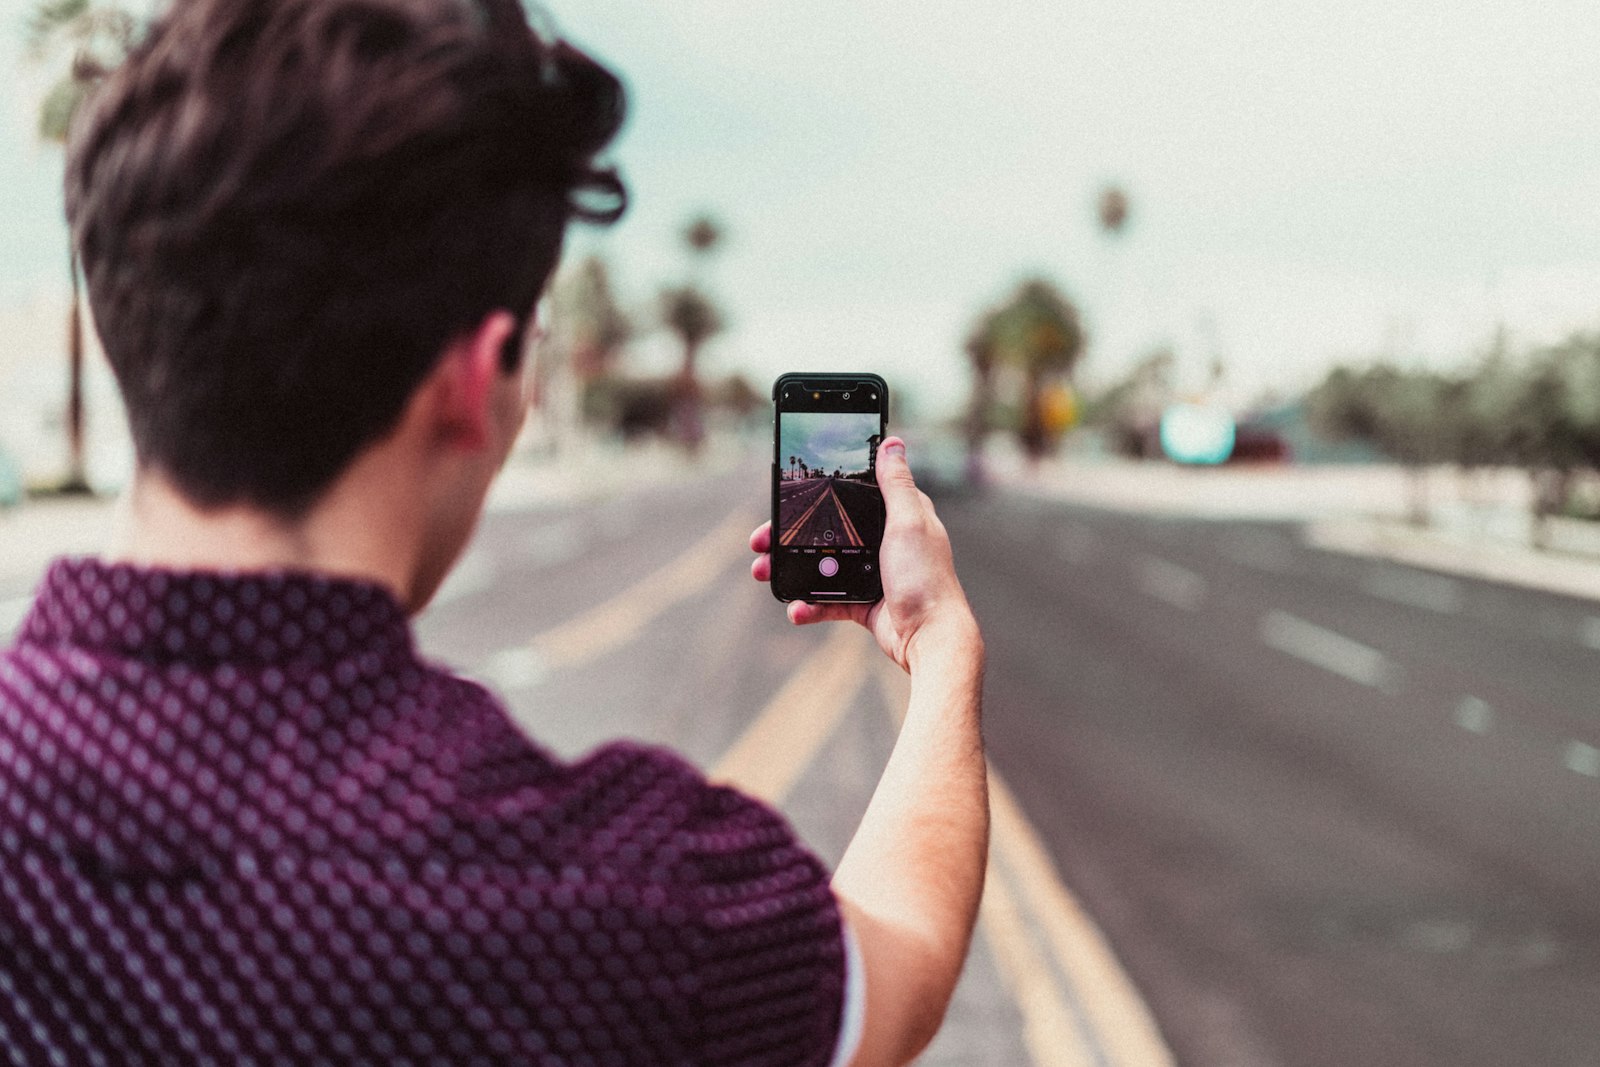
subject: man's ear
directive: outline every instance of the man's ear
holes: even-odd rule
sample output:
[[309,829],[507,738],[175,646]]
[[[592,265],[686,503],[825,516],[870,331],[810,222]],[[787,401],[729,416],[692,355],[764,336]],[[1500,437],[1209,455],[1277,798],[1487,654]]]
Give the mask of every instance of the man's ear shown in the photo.
[[515,317],[505,310],[491,311],[474,329],[460,335],[448,345],[424,387],[432,394],[435,424],[439,438],[454,447],[472,452],[487,447],[493,439],[494,386],[503,375],[502,353],[518,329]]

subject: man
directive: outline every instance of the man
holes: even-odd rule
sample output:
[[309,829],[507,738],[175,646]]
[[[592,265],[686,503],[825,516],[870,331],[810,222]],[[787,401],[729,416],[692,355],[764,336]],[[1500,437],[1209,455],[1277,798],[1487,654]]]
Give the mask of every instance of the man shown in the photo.
[[[982,641],[953,569],[948,539],[892,437],[876,459],[888,509],[880,605],[789,606],[795,624],[853,619],[913,678],[906,725],[859,831],[832,880],[777,814],[656,749],[617,743],[567,765],[520,735],[488,692],[417,659],[407,619],[426,605],[465,543],[523,418],[521,351],[569,219],[610,220],[622,210],[622,184],[594,160],[622,119],[618,81],[571,47],[535,36],[515,0],[177,0],[75,128],[68,159],[68,212],[99,329],[125,401],[139,461],[126,525],[103,558],[57,561],[0,670],[0,1059],[13,1063],[903,1064],[932,1038],[961,967],[980,891],[987,824],[979,717]],[[753,534],[755,578],[770,577],[769,531]]]

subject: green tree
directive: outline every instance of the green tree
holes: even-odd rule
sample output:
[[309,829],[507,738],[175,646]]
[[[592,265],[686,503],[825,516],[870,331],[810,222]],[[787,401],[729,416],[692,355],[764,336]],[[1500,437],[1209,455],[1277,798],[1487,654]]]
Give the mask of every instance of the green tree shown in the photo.
[[1409,518],[1414,525],[1427,526],[1431,518],[1427,490],[1427,466],[1451,460],[1449,431],[1443,415],[1447,381],[1441,376],[1431,372],[1403,370],[1382,362],[1363,369],[1336,367],[1307,397],[1308,416],[1314,428],[1333,440],[1366,440],[1408,470],[1410,485]]
[[1421,491],[1421,473],[1427,464],[1451,462],[1466,472],[1498,463],[1521,467],[1531,480],[1531,535],[1536,548],[1549,544],[1550,519],[1567,509],[1580,473],[1600,469],[1600,335],[1584,334],[1513,361],[1501,335],[1476,367],[1456,376],[1406,371],[1382,364],[1363,369],[1336,367],[1307,397],[1312,426],[1333,439],[1364,439],[1413,471],[1413,521],[1426,522],[1426,500]]
[[[35,62],[46,63],[66,56],[66,68],[40,103],[37,132],[48,143],[65,146],[74,117],[112,69],[122,61],[135,42],[139,26],[137,19],[116,3],[92,3],[88,0],[41,0],[27,22],[27,52]],[[71,292],[68,316],[68,352],[69,372],[67,412],[68,470],[59,490],[70,493],[90,492],[86,476],[83,384],[84,350],[80,273],[75,245],[69,240],[68,264]]]
[[1511,453],[1532,479],[1532,538],[1536,548],[1549,545],[1549,519],[1565,510],[1579,470],[1600,468],[1600,337],[1580,335],[1534,354],[1511,412],[1508,437]]
[[1176,356],[1170,347],[1163,345],[1155,349],[1138,361],[1125,376],[1086,399],[1082,421],[1083,425],[1099,427],[1108,434],[1111,446],[1117,453],[1138,458],[1149,458],[1160,454],[1157,436],[1161,412],[1170,401],[1175,391]]
[[1440,426],[1443,437],[1442,448],[1447,457],[1467,472],[1512,460],[1509,437],[1518,397],[1523,386],[1523,374],[1512,363],[1503,347],[1497,344],[1479,364],[1464,373],[1443,379],[1440,390]]
[[1042,400],[1046,385],[1056,379],[1070,380],[1086,343],[1077,307],[1049,281],[1033,277],[1020,284],[1008,301],[999,308],[991,322],[994,357],[1019,369],[1025,381],[1019,432],[1024,450],[1031,459],[1041,457],[1051,444],[1044,416]]
[[698,356],[704,344],[723,329],[724,325],[720,312],[710,298],[692,284],[664,289],[662,296],[662,314],[664,322],[676,336],[682,347],[682,360],[679,372],[680,377],[691,382],[696,380]]

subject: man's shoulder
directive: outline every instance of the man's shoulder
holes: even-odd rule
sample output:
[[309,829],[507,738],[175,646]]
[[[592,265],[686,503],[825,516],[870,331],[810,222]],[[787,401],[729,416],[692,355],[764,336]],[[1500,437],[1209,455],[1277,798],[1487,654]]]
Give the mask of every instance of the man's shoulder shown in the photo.
[[444,668],[428,666],[425,687],[432,687],[435,707],[429,717],[437,723],[437,740],[455,749],[463,778],[469,781],[467,794],[486,800],[527,787],[577,789],[657,788],[670,791],[706,787],[705,779],[691,763],[667,747],[626,739],[607,742],[576,758],[565,759],[552,752],[518,722],[503,702],[483,684]]
[[442,715],[439,741],[453,750],[460,808],[477,816],[517,825],[527,820],[547,822],[560,837],[575,844],[596,836],[603,846],[615,841],[625,857],[636,859],[664,850],[675,857],[710,856],[763,848],[802,848],[784,817],[768,805],[733,788],[710,781],[700,769],[671,748],[632,739],[611,740],[573,759],[560,758],[519,726],[505,706],[484,685],[441,670],[435,675],[448,710]]
[[24,640],[20,636],[9,644],[0,645],[0,711],[29,718],[44,716],[73,702],[93,699],[93,695],[85,691],[85,685],[104,676],[106,664],[85,651],[70,647],[52,647]]

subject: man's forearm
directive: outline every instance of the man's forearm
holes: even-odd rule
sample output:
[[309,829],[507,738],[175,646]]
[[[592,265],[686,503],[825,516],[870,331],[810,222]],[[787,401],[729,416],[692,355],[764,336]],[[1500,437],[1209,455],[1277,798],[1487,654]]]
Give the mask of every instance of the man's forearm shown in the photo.
[[850,908],[898,928],[920,945],[918,965],[928,968],[929,993],[946,999],[959,975],[981,895],[987,850],[988,817],[986,768],[981,737],[981,692],[984,657],[982,640],[975,626],[954,627],[944,634],[926,634],[912,662],[910,700],[899,738],[861,823],[832,881],[837,894]]

